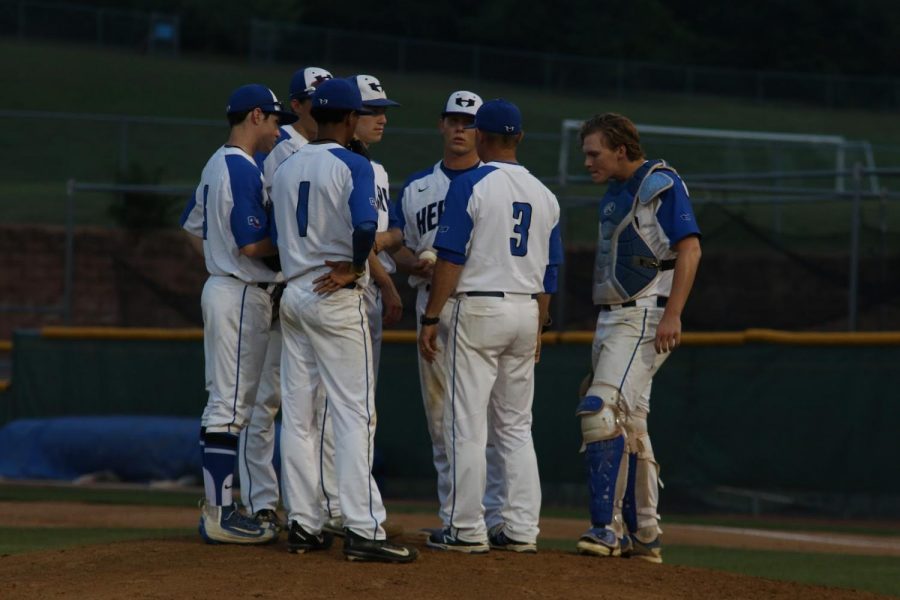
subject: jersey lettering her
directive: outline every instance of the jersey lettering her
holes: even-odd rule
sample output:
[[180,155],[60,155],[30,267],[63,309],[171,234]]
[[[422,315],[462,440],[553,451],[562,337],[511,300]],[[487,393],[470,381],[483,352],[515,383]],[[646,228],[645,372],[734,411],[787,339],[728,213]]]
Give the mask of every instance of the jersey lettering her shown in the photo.
[[434,203],[431,203],[417,211],[416,216],[417,228],[420,236],[424,236],[428,232],[437,228],[440,218],[444,211],[444,199]]

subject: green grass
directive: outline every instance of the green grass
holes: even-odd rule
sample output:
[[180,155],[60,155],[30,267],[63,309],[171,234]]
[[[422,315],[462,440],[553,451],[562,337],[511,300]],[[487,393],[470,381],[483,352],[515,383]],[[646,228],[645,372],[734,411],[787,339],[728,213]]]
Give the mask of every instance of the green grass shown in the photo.
[[770,579],[861,590],[890,595],[900,596],[900,560],[894,557],[853,556],[832,554],[753,550],[739,550],[708,547],[673,546],[665,548],[665,560],[669,564],[696,567],[737,573]]
[[191,535],[193,531],[186,528],[163,528],[157,529],[141,528],[137,529],[121,528],[61,528],[39,527],[0,527],[0,555],[4,555],[47,550],[59,549],[92,544],[102,544],[130,540],[165,539]]

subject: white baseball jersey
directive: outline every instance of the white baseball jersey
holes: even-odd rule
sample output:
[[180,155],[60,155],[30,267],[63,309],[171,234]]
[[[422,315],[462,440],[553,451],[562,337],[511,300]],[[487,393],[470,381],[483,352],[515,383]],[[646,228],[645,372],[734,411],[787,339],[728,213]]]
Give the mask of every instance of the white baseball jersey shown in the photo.
[[[434,247],[434,241],[440,218],[443,213],[445,200],[451,181],[460,175],[472,170],[482,163],[468,169],[455,170],[445,167],[442,160],[429,168],[418,172],[409,177],[405,183],[397,202],[392,207],[397,225],[403,232],[404,244],[417,255],[423,251]],[[408,278],[410,286],[415,287],[427,283],[427,280],[413,275]]]
[[288,280],[296,278],[315,270],[325,270],[325,261],[353,261],[352,237],[354,228],[365,222],[377,223],[374,175],[370,161],[333,142],[319,144],[308,144],[285,160],[276,172],[273,187],[274,216],[278,232],[277,241],[284,277]]
[[200,182],[181,217],[181,225],[188,232],[203,239],[205,261],[208,272],[213,275],[233,276],[247,283],[277,281],[278,276],[259,259],[240,254],[240,248],[271,237],[270,220],[267,208],[268,197],[263,187],[262,173],[253,158],[237,147],[223,146],[209,160],[203,170]]
[[291,125],[281,126],[281,133],[278,141],[270,153],[264,157],[262,170],[267,191],[270,195],[275,172],[278,166],[292,154],[298,151],[303,146],[310,142]]
[[[393,218],[393,212],[390,208],[389,189],[389,180],[387,172],[381,164],[375,161],[371,161],[375,176],[376,200],[376,206],[378,213],[377,232],[386,232],[389,228],[398,226]],[[389,274],[394,273],[396,269],[394,262],[387,251],[381,251],[377,255],[381,263]]]
[[558,227],[560,209],[555,196],[522,165],[495,161],[486,164],[456,179],[450,184],[434,245],[441,259],[465,265],[456,288],[457,292],[480,291],[496,291],[521,294],[537,294],[545,291],[544,279],[548,266],[562,263],[562,250]]

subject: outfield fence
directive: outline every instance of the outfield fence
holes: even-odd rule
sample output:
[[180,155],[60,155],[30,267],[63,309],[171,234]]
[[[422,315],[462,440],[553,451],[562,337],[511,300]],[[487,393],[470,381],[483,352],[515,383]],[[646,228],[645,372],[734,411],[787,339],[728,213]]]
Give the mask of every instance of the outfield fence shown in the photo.
[[[900,482],[889,474],[900,451],[900,413],[890,392],[900,384],[900,333],[800,333],[753,330],[742,332],[686,333],[683,346],[675,351],[655,377],[650,425],[665,484],[664,502],[690,498],[694,506],[707,506],[714,496],[745,494],[778,494],[781,507],[866,517],[900,515]],[[196,329],[175,331],[48,328],[15,334],[12,387],[0,400],[0,424],[15,419],[113,415],[200,417],[205,402],[202,331]],[[586,502],[578,420],[574,415],[578,385],[590,365],[590,331],[548,335],[540,363],[536,366],[533,432],[546,502],[582,505]],[[413,332],[385,332],[377,391],[378,427],[375,444],[383,459],[386,490],[394,496],[432,495],[431,448],[416,380],[416,351]]]

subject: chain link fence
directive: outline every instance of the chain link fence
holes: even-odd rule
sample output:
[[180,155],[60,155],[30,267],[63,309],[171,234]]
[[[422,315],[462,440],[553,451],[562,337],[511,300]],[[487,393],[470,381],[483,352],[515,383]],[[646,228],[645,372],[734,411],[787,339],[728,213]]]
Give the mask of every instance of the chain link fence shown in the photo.
[[534,52],[340,30],[261,20],[252,20],[249,55],[253,61],[340,64],[400,72],[428,72],[469,78],[474,81],[488,81],[526,85],[546,90],[621,97],[653,93],[671,93],[689,95],[707,95],[754,99],[761,102],[777,101],[800,102],[832,108],[859,108],[890,110],[900,107],[900,79],[861,77],[770,71],[743,70],[691,65],[669,65],[649,62],[616,60]]

